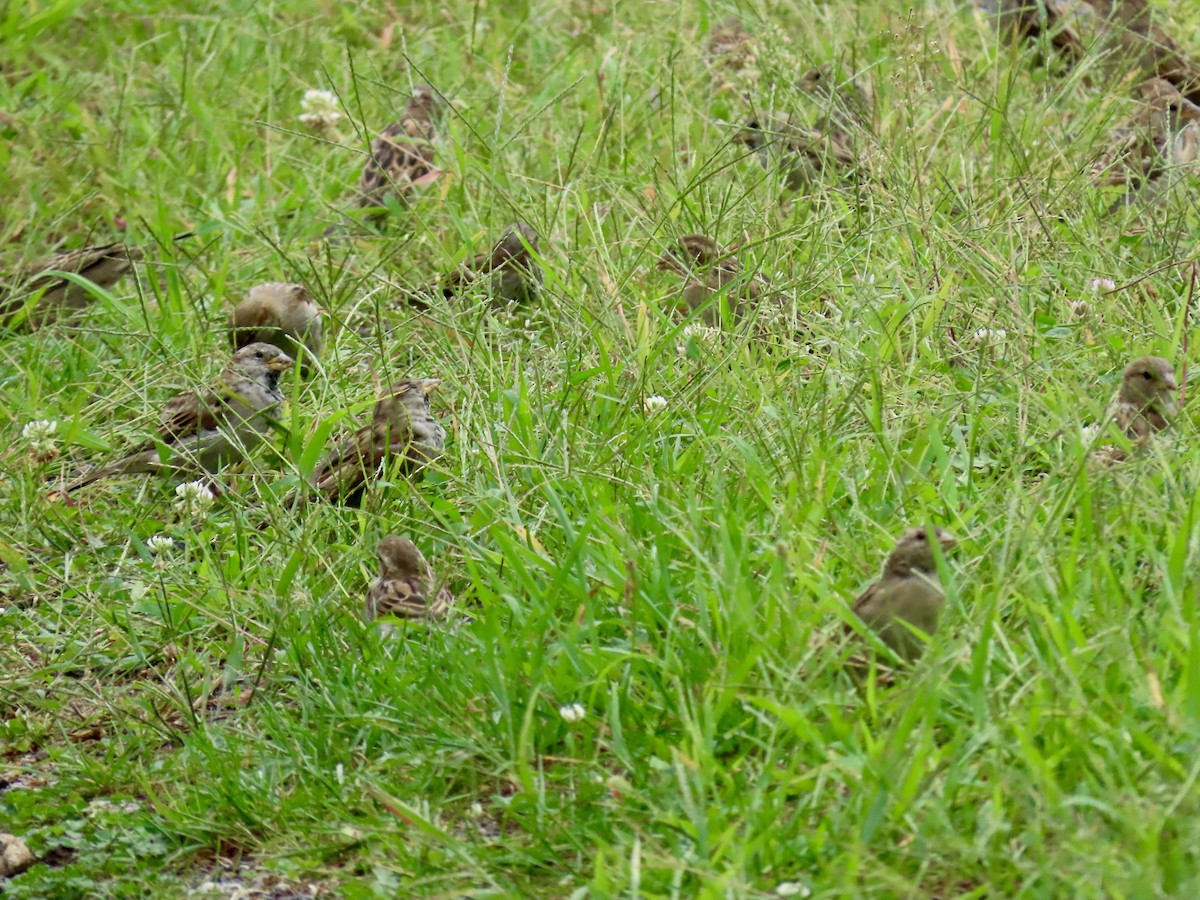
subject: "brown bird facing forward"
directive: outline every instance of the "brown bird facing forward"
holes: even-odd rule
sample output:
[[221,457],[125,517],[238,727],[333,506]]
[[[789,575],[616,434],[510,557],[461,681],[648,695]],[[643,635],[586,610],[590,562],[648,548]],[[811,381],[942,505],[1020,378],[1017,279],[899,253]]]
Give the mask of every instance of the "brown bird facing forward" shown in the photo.
[[359,504],[368,486],[385,472],[393,459],[399,461],[401,475],[412,478],[419,474],[426,464],[441,456],[445,445],[445,431],[431,414],[430,394],[440,383],[440,379],[412,379],[398,381],[387,388],[375,405],[371,423],[361,428],[318,463],[309,482],[325,500],[352,504]]
[[1146,356],[1134,360],[1124,368],[1121,385],[1109,408],[1112,418],[1127,436],[1144,444],[1152,434],[1169,428],[1177,413],[1175,395],[1179,388],[1173,365],[1167,360],[1160,357]]
[[490,275],[490,288],[493,299],[498,301],[522,303],[535,301],[543,275],[542,270],[535,257],[540,251],[538,234],[532,226],[525,222],[517,222],[508,226],[490,253],[480,254],[470,261],[462,264],[442,280],[442,295],[449,299],[463,292],[466,287],[482,277]]
[[0,324],[6,324],[18,318],[27,301],[44,288],[45,292],[28,313],[25,323],[33,327],[38,327],[63,315],[83,308],[91,302],[93,295],[80,285],[49,273],[57,271],[80,275],[103,289],[110,287],[122,278],[143,255],[140,249],[121,243],[88,247],[43,258],[25,267],[0,284]]
[[382,539],[378,547],[380,575],[369,587],[366,598],[364,617],[368,623],[385,616],[403,619],[443,619],[449,613],[453,598],[447,587],[437,585],[432,569],[420,551],[410,539],[390,534]]
[[1138,86],[1138,108],[1128,122],[1113,130],[1110,136],[1110,148],[1094,168],[1098,179],[1106,184],[1124,184],[1133,190],[1156,180],[1173,169],[1194,164],[1200,157],[1200,106],[1189,100],[1170,83],[1160,78],[1150,78]]
[[[882,641],[904,660],[910,662],[919,657],[924,649],[925,641],[910,629],[909,624],[927,635],[934,635],[945,599],[937,575],[935,557],[929,535],[924,528],[911,528],[903,533],[886,561],[881,578],[866,589],[853,606],[853,610],[865,624],[877,633]],[[933,529],[933,537],[944,553],[956,545],[955,538],[943,529]]]
[[307,375],[313,362],[323,350],[321,311],[303,284],[270,282],[254,286],[232,312],[230,324],[230,337],[235,350],[256,342],[270,343],[282,349],[300,364],[302,372]]
[[682,237],[659,260],[658,269],[677,272],[685,278],[683,297],[689,312],[700,311],[700,315],[709,325],[720,326],[722,318],[718,293],[729,288],[727,296],[734,322],[744,314],[748,305],[757,302],[769,287],[769,282],[760,274],[746,276],[740,262],[731,256],[715,239],[703,234],[690,234]]
[[293,365],[293,360],[277,347],[263,343],[254,343],[238,350],[214,386],[202,395],[190,392],[177,395],[165,405],[157,438],[143,443],[122,459],[82,475],[64,488],[67,493],[108,476],[170,472],[186,469],[197,469],[212,473],[227,463],[244,457],[249,449],[263,440],[270,427],[271,419],[283,400],[279,385],[280,375]]
[[390,192],[399,202],[405,203],[405,191],[436,173],[433,142],[436,136],[435,119],[440,115],[445,103],[429,84],[418,84],[414,88],[407,107],[399,120],[387,126],[373,142],[370,155],[361,175],[356,202],[358,208],[383,206]]

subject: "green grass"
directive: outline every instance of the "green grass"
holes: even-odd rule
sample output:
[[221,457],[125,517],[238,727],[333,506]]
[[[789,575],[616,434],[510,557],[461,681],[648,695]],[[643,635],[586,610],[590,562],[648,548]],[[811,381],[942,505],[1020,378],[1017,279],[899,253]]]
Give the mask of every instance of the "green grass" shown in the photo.
[[[183,897],[229,859],[346,897],[772,897],[784,883],[813,897],[1171,898],[1200,894],[1200,617],[1197,613],[1200,469],[1186,408],[1175,440],[1113,473],[1089,469],[1080,427],[1100,418],[1126,359],[1150,351],[1183,363],[1197,337],[1184,269],[1108,295],[1090,290],[1096,277],[1123,284],[1194,252],[1193,179],[1151,204],[1116,208],[1086,173],[1131,102],[1090,58],[1069,73],[1036,66],[1037,48],[999,44],[986,21],[942,3],[904,16],[882,3],[755,6],[741,11],[764,37],[754,80],[714,93],[702,39],[733,7],[630,3],[404,4],[166,4],[115,0],[102,13],[80,2],[15,3],[0,22],[0,237],[6,264],[120,236],[148,248],[148,263],[102,298],[86,320],[0,340],[0,776],[0,829],[21,835],[44,863],[2,886],[10,897]],[[303,280],[328,312],[325,376],[289,385],[288,439],[241,470],[207,516],[179,516],[170,484],[120,478],[80,491],[78,507],[50,501],[47,483],[146,434],[166,397],[211,378],[226,355],[225,317],[246,288],[262,280]],[[789,85],[816,61],[871,75],[878,101],[880,179],[791,197],[731,140],[749,107],[803,108]],[[292,513],[280,501],[332,439],[368,415],[376,384],[408,374],[446,379],[433,404],[450,435],[446,457],[422,483],[379,489],[361,511],[323,507]],[[946,575],[948,615],[926,658],[896,685],[856,688],[843,670],[847,605],[876,574],[897,532],[916,523],[942,524],[961,538]],[[653,263],[674,237],[699,229],[716,235],[796,302],[809,332],[768,346],[742,332],[689,342],[673,315],[677,282]],[[438,159],[449,173],[370,236],[328,248],[318,239],[348,197],[372,135],[402,109],[411,80],[430,80],[456,104]],[[473,294],[416,315],[396,295],[488,246],[517,217],[545,235],[546,289],[536,308],[508,318]],[[475,619],[454,629],[414,626],[388,642],[357,620],[380,535],[411,534]],[[341,146],[312,137],[296,121],[307,88],[334,89],[348,114]],[[20,434],[27,422],[56,420],[61,457],[39,463]],[[158,566],[145,541],[161,533],[178,541]],[[576,702],[588,715],[572,725],[558,711]],[[665,396],[667,409],[646,415],[646,396]]]

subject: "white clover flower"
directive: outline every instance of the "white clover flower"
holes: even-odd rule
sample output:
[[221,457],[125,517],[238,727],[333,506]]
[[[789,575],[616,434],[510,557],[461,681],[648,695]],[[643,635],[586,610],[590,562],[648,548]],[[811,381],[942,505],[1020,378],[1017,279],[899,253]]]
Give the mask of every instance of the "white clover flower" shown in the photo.
[[334,132],[343,117],[339,105],[337,96],[331,92],[322,90],[309,90],[305,92],[300,105],[304,111],[299,117],[301,124],[310,129],[317,132]]
[[1112,291],[1116,289],[1116,285],[1113,280],[1106,278],[1095,278],[1088,282],[1089,289],[1094,292],[1107,291]]
[[1007,336],[1007,331],[1003,329],[987,329],[981,328],[974,333],[973,337],[976,342],[982,343],[1003,341]]
[[652,415],[666,408],[668,404],[666,399],[659,395],[653,395],[645,398],[643,404],[645,414]]
[[720,336],[720,329],[698,323],[692,323],[685,326],[682,331],[682,342],[677,343],[677,352],[681,357],[686,355],[689,341],[694,340],[697,344],[712,348],[718,344]]
[[174,547],[174,543],[173,539],[165,535],[155,535],[146,540],[146,545],[151,554],[157,557],[167,553]]
[[175,492],[176,498],[175,505],[176,509],[185,514],[200,514],[208,510],[212,505],[215,498],[213,494],[206,483],[202,481],[185,482],[177,486]]
[[30,448],[35,456],[43,458],[51,458],[57,454],[56,443],[57,422],[52,420],[38,420],[27,423],[22,430],[22,438],[29,443]]
[[573,724],[582,721],[586,716],[586,710],[581,704],[576,703],[565,705],[560,707],[558,711],[563,720],[568,723]]
[[806,887],[798,882],[785,881],[777,885],[774,892],[778,897],[807,897],[811,895],[811,891]]

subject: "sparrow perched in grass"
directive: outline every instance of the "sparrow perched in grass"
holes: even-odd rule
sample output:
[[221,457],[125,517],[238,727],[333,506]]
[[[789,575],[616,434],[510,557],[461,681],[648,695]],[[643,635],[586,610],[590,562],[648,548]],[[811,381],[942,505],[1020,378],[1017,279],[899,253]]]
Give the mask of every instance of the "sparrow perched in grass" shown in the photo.
[[797,83],[797,87],[818,105],[823,115],[823,121],[818,123],[818,128],[822,128],[823,123],[845,129],[868,127],[873,119],[873,105],[868,89],[854,80],[839,78],[831,65],[822,65],[806,72]]
[[[881,578],[864,591],[853,606],[853,610],[866,625],[877,632],[882,641],[904,660],[911,662],[920,656],[924,649],[924,641],[910,630],[905,623],[931,636],[936,630],[944,598],[937,574],[934,552],[925,528],[911,528],[903,533],[886,561]],[[944,553],[956,545],[956,540],[947,531],[934,529],[933,536]]]
[[361,175],[356,203],[359,208],[382,206],[389,192],[393,192],[400,202],[404,202],[404,193],[410,187],[435,174],[433,142],[436,136],[436,121],[445,103],[429,84],[418,84],[414,88],[409,102],[401,118],[384,129],[372,144],[371,153]]
[[1098,178],[1106,184],[1126,184],[1133,190],[1158,179],[1173,168],[1195,164],[1200,156],[1200,106],[1187,99],[1177,88],[1161,78],[1150,78],[1138,86],[1139,106],[1130,121],[1114,130],[1110,136],[1111,149],[1095,167]]
[[144,442],[123,458],[82,475],[66,486],[64,490],[70,492],[103,478],[120,475],[144,474],[183,469],[200,469],[211,473],[231,461],[243,458],[252,446],[262,441],[270,427],[270,420],[284,399],[279,387],[280,375],[293,365],[293,360],[277,347],[264,343],[254,343],[235,351],[231,361],[213,387],[203,395],[189,392],[177,395],[165,405],[156,439]]
[[308,375],[311,361],[319,356],[322,350],[322,332],[321,311],[305,287],[294,283],[269,282],[254,286],[232,312],[230,324],[230,337],[235,350],[255,342],[270,343],[282,349],[300,364],[302,373]]
[[758,51],[757,42],[739,17],[729,16],[713,27],[709,34],[705,55],[707,65],[715,72],[722,70],[734,74],[752,72],[756,66]]
[[86,289],[63,278],[47,273],[57,271],[80,275],[102,288],[109,288],[122,278],[143,255],[140,249],[120,242],[106,245],[89,247],[50,256],[32,263],[8,278],[0,286],[0,324],[6,324],[18,316],[28,299],[44,288],[45,292],[29,312],[25,322],[35,328],[64,314],[84,308],[94,298]]
[[387,388],[375,405],[371,423],[361,428],[318,463],[309,482],[324,499],[353,505],[360,502],[369,484],[384,473],[393,459],[400,461],[400,472],[411,479],[419,474],[427,463],[436,460],[444,451],[445,431],[431,413],[430,394],[440,383],[440,379],[400,380]]
[[689,311],[701,310],[701,316],[708,325],[719,326],[721,318],[719,303],[714,299],[719,292],[729,288],[728,299],[735,320],[743,314],[747,305],[758,301],[769,287],[767,280],[758,274],[747,277],[740,262],[731,256],[715,239],[703,234],[691,234],[684,236],[659,259],[658,269],[677,272],[685,278],[683,297]]
[[833,172],[852,177],[867,170],[866,159],[858,152],[859,138],[852,130],[840,125],[827,116],[811,127],[800,124],[787,115],[768,119],[753,117],[734,138],[758,155],[763,168],[771,168],[772,162],[785,172],[785,185],[788,190],[797,191],[804,189],[823,173]]
[[449,299],[461,293],[469,285],[485,275],[490,275],[490,288],[493,300],[522,303],[535,300],[544,275],[534,255],[539,253],[539,235],[527,222],[518,222],[509,226],[489,253],[480,254],[470,261],[462,264],[442,281],[442,295]]
[[390,535],[381,540],[378,547],[380,575],[369,587],[366,598],[364,617],[368,623],[385,616],[405,619],[442,619],[446,617],[453,601],[450,591],[444,586],[438,586],[431,568],[421,552],[409,538]]
[[1147,356],[1133,360],[1124,370],[1121,384],[1109,410],[1111,417],[1128,437],[1143,443],[1154,433],[1169,428],[1177,413],[1175,394],[1179,389],[1173,365],[1164,358]]

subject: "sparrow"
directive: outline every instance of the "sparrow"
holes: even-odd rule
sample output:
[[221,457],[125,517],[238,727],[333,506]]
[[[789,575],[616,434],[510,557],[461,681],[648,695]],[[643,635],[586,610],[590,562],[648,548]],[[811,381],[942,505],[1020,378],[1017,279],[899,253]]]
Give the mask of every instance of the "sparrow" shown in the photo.
[[87,289],[48,272],[59,271],[80,275],[102,288],[109,288],[122,278],[144,254],[140,249],[119,242],[107,245],[88,247],[50,256],[32,263],[8,278],[0,286],[0,325],[6,324],[20,313],[28,299],[39,290],[46,289],[25,321],[32,327],[38,327],[66,313],[84,308],[94,299]]
[[[910,630],[904,623],[911,625],[928,635],[935,634],[944,597],[938,578],[933,549],[925,528],[910,528],[903,533],[886,561],[881,577],[861,594],[853,606],[854,613],[869,627],[902,659],[911,663],[924,651],[924,641]],[[957,544],[954,537],[938,527],[933,530],[933,537],[945,553]]]
[[1109,408],[1110,416],[1128,437],[1144,444],[1152,434],[1169,428],[1177,414],[1176,393],[1179,388],[1173,365],[1164,358],[1147,356],[1133,360],[1124,368],[1121,385]]
[[732,73],[752,72],[756,65],[758,52],[757,42],[739,17],[729,16],[716,25],[709,34],[705,56],[706,63],[715,76],[722,70]]
[[[262,441],[269,429],[272,418],[284,399],[279,386],[280,375],[293,365],[293,360],[277,347],[266,343],[254,343],[235,351],[229,364],[215,384],[202,395],[190,392],[180,394],[168,401],[163,410],[157,438],[144,442],[123,458],[78,477],[63,489],[69,493],[103,478],[120,475],[145,474],[189,468],[213,472],[229,462],[243,458],[250,447]],[[164,446],[169,452],[165,461],[160,450]]]
[[363,168],[355,202],[356,208],[381,207],[390,192],[400,203],[406,202],[404,192],[417,183],[437,173],[434,163],[435,120],[444,108],[444,102],[429,84],[418,84],[414,88],[407,106],[401,118],[384,128],[372,145],[370,156]]
[[321,311],[305,287],[294,283],[270,282],[253,286],[232,313],[230,323],[230,338],[235,350],[254,342],[270,343],[282,349],[300,364],[302,374],[309,374],[311,361],[319,357],[323,348]]
[[814,100],[821,109],[827,127],[835,126],[845,129],[869,126],[873,117],[873,105],[868,89],[854,80],[839,79],[831,65],[822,65],[806,72],[797,83],[797,88]]
[[390,535],[381,539],[377,550],[380,563],[380,575],[368,588],[364,612],[364,620],[370,623],[383,615],[403,619],[445,619],[454,600],[448,588],[437,585],[432,569],[416,545],[409,538]]
[[535,257],[539,252],[539,235],[527,222],[517,222],[508,226],[497,243],[489,253],[479,255],[469,262],[462,264],[443,279],[441,287],[443,296],[448,300],[463,292],[466,287],[485,275],[490,275],[490,292],[495,301],[525,303],[535,300],[543,278],[542,270]]
[[354,505],[359,504],[369,484],[384,473],[393,458],[401,460],[400,471],[406,477],[415,478],[427,464],[441,456],[445,443],[445,430],[431,415],[430,394],[441,383],[439,379],[412,379],[398,381],[386,389],[375,405],[371,423],[361,428],[318,463],[310,479],[311,486],[326,500]]
[[703,234],[690,234],[684,236],[659,259],[658,266],[660,270],[673,271],[685,277],[683,297],[688,310],[694,312],[699,310],[706,324],[720,326],[720,304],[712,299],[721,291],[733,286],[728,295],[731,309],[735,320],[745,313],[747,305],[755,303],[769,287],[769,283],[760,273],[746,278],[740,262],[731,256],[715,239]]
[[1095,167],[1096,176],[1103,184],[1126,184],[1133,190],[1158,179],[1172,168],[1195,164],[1200,156],[1200,106],[1186,98],[1175,86],[1160,78],[1149,78],[1140,85],[1137,91],[1139,106],[1130,121],[1114,130],[1110,136],[1111,149]]
[[763,168],[770,168],[773,159],[785,172],[785,187],[792,191],[802,190],[827,171],[837,171],[851,178],[867,170],[867,160],[857,151],[858,137],[853,130],[839,124],[830,116],[822,116],[813,127],[804,126],[786,115],[772,118],[752,117],[734,139],[758,155]]

